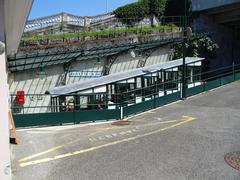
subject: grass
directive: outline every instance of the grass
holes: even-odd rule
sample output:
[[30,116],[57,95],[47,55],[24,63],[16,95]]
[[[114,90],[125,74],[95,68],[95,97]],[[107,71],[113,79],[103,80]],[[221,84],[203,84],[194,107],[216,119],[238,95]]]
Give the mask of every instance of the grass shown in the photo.
[[131,33],[148,33],[154,30],[166,30],[179,28],[177,26],[173,25],[161,25],[159,26],[153,26],[135,27],[122,28],[110,29],[106,29],[98,31],[79,32],[71,33],[54,34],[42,35],[26,35],[22,37],[22,41],[29,41],[48,40],[54,40],[66,38],[75,38],[92,37],[104,35],[116,34]]

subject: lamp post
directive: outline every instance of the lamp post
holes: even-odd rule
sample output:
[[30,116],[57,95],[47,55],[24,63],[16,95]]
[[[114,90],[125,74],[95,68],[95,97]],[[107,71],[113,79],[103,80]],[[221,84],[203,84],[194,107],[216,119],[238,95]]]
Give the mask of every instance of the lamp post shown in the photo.
[[184,18],[183,22],[184,20],[183,33],[183,56],[182,73],[182,89],[181,98],[184,99],[186,98],[186,50],[187,34],[187,1],[189,0],[184,0]]

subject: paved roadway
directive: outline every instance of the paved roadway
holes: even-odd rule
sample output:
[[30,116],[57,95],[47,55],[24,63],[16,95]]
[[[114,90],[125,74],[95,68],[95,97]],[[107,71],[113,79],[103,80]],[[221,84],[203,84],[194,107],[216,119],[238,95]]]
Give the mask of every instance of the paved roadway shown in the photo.
[[240,81],[203,94],[202,94],[177,103],[154,110],[137,116],[130,119],[131,124],[126,126],[115,126],[108,123],[95,125],[75,126],[74,127],[68,126],[64,127],[26,130],[18,132],[21,139],[21,145],[17,145],[11,146],[12,152],[12,165],[13,175],[15,180],[240,180],[240,173],[226,164],[224,160],[224,154],[234,151],[240,151]]

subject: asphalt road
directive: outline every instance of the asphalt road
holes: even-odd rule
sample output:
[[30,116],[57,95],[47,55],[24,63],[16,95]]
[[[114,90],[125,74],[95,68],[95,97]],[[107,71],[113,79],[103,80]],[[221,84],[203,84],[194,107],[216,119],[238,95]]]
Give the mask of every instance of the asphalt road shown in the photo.
[[240,172],[230,167],[224,160],[224,155],[230,152],[240,151],[240,81],[212,91],[190,98],[186,100],[145,113],[129,119],[131,125],[123,126],[117,126],[109,124],[82,125],[73,127],[69,126],[64,127],[26,130],[18,132],[21,140],[21,145],[11,145],[12,153],[12,166],[13,176],[15,180],[240,180]]

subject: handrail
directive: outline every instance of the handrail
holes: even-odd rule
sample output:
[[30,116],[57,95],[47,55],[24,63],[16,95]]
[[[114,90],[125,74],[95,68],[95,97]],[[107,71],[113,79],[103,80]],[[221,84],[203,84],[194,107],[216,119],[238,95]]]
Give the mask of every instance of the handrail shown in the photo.
[[[124,107],[127,104],[136,104],[136,98],[143,100],[141,102],[147,101],[146,98],[154,99],[158,97],[161,97],[159,93],[163,93],[163,96],[166,95],[167,90],[169,94],[177,93],[181,93],[180,83],[182,83],[182,79],[180,75],[176,79],[172,80],[167,80],[164,82],[160,82],[158,83],[154,82],[147,87],[139,88],[111,94],[106,92],[102,93],[95,93],[79,94],[73,93],[75,94],[62,95],[61,93],[60,97],[67,97],[71,96],[72,97],[76,96],[81,97],[89,97],[101,96],[98,102],[92,102],[84,101],[79,104],[74,102],[74,108],[79,107],[86,106],[87,109],[95,108],[95,109],[101,106],[106,107],[113,107],[117,109],[122,106]],[[219,68],[190,76],[187,76],[186,79],[193,78],[188,84],[192,84],[195,86],[196,83],[200,83],[196,85],[198,86],[210,82],[213,80],[220,79],[228,76],[232,74],[234,78],[236,73],[240,73],[240,64],[235,64],[237,65]],[[63,108],[63,109],[68,107],[67,102],[63,105],[59,104],[60,105],[54,105],[54,104],[46,106],[42,103],[41,107],[36,105],[34,106],[28,105],[24,107],[22,113],[26,113],[28,109],[42,109],[47,108],[45,112],[51,112],[51,108]],[[39,97],[43,97],[43,101],[46,97],[51,98],[52,95],[46,94],[25,94],[25,97],[30,98],[34,97],[38,98]],[[14,106],[14,101],[17,94],[11,94],[10,97],[11,97],[12,111],[17,110],[21,107],[17,106]],[[203,77],[209,74],[209,77]],[[220,74],[215,75],[216,72]],[[187,89],[191,88],[189,85]],[[54,95],[59,95],[58,93]],[[111,101],[111,104],[108,103]]]

